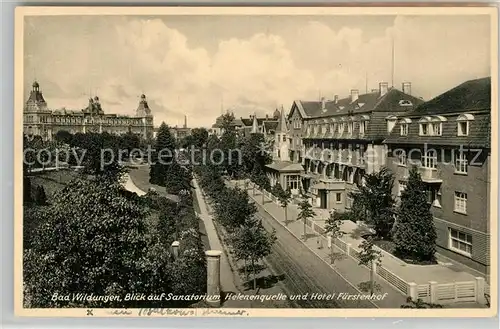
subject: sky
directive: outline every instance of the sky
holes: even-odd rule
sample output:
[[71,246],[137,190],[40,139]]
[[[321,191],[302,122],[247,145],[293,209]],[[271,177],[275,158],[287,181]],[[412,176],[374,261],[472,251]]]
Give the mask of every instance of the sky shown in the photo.
[[89,97],[98,95],[106,113],[134,114],[142,92],[146,95],[157,127],[163,121],[172,126],[183,124],[185,114],[190,127],[210,127],[222,112],[231,111],[238,117],[272,114],[275,108],[283,106],[287,112],[295,99],[310,100],[331,99],[336,95],[347,97],[352,89],[358,89],[362,93],[378,87],[379,82],[387,82],[400,89],[403,81],[411,82],[413,95],[428,100],[465,81],[490,76],[490,23],[487,16],[333,16],[167,16],[31,16],[25,18],[24,53],[24,87],[26,100],[34,78],[38,81],[49,108],[83,109],[87,104]]

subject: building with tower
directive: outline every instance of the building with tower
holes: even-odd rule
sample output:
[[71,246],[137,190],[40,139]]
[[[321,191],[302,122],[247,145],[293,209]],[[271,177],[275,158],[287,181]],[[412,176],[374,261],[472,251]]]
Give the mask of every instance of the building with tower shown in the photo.
[[266,166],[266,173],[270,181],[271,186],[275,186],[278,182],[284,189],[289,189],[293,195],[299,195],[301,190],[301,174],[303,171],[303,166],[299,163],[295,163],[291,161],[289,149],[291,141],[289,134],[289,129],[287,124],[287,120],[283,107],[279,113],[279,117],[274,134],[273,153],[272,151],[273,162]]
[[73,134],[78,133],[96,132],[97,133],[107,132],[113,134],[123,134],[131,132],[140,136],[141,138],[148,139],[153,137],[153,117],[145,95],[142,94],[135,116],[130,116],[114,114],[106,114],[102,107],[99,97],[89,98],[88,105],[84,108],[80,110],[70,110],[64,109],[53,110],[49,109],[41,91],[39,83],[36,80],[32,85],[32,89],[24,107],[23,116],[23,131],[25,135],[32,136],[41,136],[44,141],[52,140],[58,131],[67,131]]

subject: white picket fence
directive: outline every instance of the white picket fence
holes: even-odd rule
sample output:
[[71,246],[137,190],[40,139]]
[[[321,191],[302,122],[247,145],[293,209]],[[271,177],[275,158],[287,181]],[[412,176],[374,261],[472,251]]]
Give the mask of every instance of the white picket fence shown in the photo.
[[[420,299],[425,302],[436,304],[450,304],[460,302],[477,302],[482,304],[486,304],[485,294],[489,293],[489,285],[486,285],[483,277],[476,277],[475,281],[471,281],[447,283],[439,283],[432,281],[425,284],[417,284],[413,282],[408,282],[403,279],[384,267],[383,258],[381,265],[374,266],[376,274],[394,287],[404,295],[410,297],[414,300]],[[338,238],[336,238],[332,243],[348,256],[359,262],[359,251],[348,243]],[[325,232],[324,228],[309,220],[305,223],[309,227],[316,233],[324,236]],[[269,192],[264,192],[264,195],[271,199],[276,203],[279,201]],[[383,254],[387,254],[387,252],[377,247]]]

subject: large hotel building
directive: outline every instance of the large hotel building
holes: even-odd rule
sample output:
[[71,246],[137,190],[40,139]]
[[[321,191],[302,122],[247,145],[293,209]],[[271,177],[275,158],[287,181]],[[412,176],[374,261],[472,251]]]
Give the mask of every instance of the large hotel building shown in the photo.
[[144,93],[141,97],[135,116],[129,116],[114,114],[105,114],[98,97],[90,98],[87,107],[81,110],[73,111],[64,109],[56,110],[49,109],[40,89],[39,83],[35,81],[32,85],[32,89],[23,110],[23,130],[25,135],[37,135],[41,136],[43,140],[52,140],[58,131],[67,131],[71,133],[101,132],[106,132],[114,134],[123,134],[129,132],[135,133],[143,138],[148,139],[153,137],[153,117]]
[[489,274],[490,214],[491,96],[491,78],[484,78],[465,82],[427,102],[412,93],[410,82],[403,83],[401,89],[394,88],[383,82],[379,84],[379,88],[363,94],[356,90],[351,90],[349,97],[341,98],[335,95],[331,100],[324,99],[313,101],[295,100],[286,119],[280,116],[275,134],[273,161],[267,168],[272,186],[278,182],[297,196],[303,194],[307,195],[315,208],[342,212],[350,209],[352,202],[348,192],[355,192],[364,181],[363,176],[386,167],[392,171],[395,177],[393,193],[397,201],[405,187],[410,167],[416,165],[427,188],[430,211],[433,215],[437,234],[437,244],[440,254],[457,261],[485,274]]
[[429,206],[433,215],[438,238],[437,243],[440,253],[461,262],[483,273],[489,273],[490,245],[490,215],[491,143],[491,78],[484,78],[466,82],[419,106],[413,111],[389,117],[390,133],[384,142],[388,147],[388,166],[395,175],[394,194],[398,196],[405,187],[410,167],[417,166],[423,180],[427,186]]

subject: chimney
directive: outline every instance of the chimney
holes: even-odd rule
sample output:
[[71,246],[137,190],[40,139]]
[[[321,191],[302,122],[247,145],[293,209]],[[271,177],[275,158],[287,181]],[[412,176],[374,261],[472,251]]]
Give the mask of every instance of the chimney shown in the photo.
[[326,112],[326,101],[324,97],[322,97],[321,100],[321,108],[323,112]]
[[380,82],[379,84],[379,88],[380,96],[384,96],[388,91],[388,83],[386,82]]
[[338,95],[334,95],[334,103],[337,104],[338,102]]
[[355,89],[352,89],[351,92],[351,102],[356,102],[358,100],[359,94],[359,90]]
[[403,93],[410,95],[411,95],[411,82],[403,82],[402,85],[402,89]]

